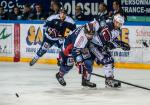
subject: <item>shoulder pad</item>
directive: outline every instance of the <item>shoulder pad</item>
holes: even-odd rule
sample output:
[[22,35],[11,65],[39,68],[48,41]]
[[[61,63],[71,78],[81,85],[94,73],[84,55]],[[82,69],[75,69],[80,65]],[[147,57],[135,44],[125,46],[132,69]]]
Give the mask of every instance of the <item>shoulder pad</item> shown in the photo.
[[58,19],[60,17],[57,15],[52,15],[48,17],[47,20],[48,21],[52,21],[54,19]]
[[65,21],[69,23],[75,24],[74,20],[70,17],[68,16],[67,15]]

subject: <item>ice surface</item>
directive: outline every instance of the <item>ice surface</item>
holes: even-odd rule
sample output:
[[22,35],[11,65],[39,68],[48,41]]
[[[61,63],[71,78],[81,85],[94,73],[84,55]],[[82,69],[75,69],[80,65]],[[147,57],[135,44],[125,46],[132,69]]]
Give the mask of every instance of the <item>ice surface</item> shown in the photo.
[[[58,71],[58,67],[55,65],[47,65],[37,64],[33,67],[29,67],[27,63],[4,63],[0,62],[0,105],[150,105],[150,91],[141,89],[134,87],[122,84],[122,88],[118,89],[105,88],[104,81],[102,78],[93,76],[92,77],[91,81],[95,82],[97,84],[97,88],[93,89],[89,88],[85,88],[81,86],[81,78],[79,74],[77,72],[75,68],[70,71],[65,77],[66,83],[67,81],[67,86],[63,87],[59,85],[55,77],[55,75]],[[135,70],[117,69],[115,73],[117,79],[118,79],[136,84],[150,88],[150,70]],[[103,71],[99,68],[94,68],[94,72],[99,74],[103,74]],[[17,93],[19,95],[18,99],[15,94]]]

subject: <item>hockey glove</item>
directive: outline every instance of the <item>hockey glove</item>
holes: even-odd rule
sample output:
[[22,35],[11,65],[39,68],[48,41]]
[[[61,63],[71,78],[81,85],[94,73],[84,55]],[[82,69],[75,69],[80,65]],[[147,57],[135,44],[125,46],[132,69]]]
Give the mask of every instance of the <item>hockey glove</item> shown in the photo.
[[122,42],[120,46],[122,49],[122,50],[127,51],[131,50],[130,49],[130,47],[128,43]]
[[116,48],[112,42],[108,42],[106,43],[105,43],[104,47],[107,52],[108,48],[110,50],[112,50]]

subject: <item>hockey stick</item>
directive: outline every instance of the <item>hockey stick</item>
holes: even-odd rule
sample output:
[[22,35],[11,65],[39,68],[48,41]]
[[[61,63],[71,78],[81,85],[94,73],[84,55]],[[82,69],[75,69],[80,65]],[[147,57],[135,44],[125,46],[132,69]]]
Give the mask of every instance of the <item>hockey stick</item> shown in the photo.
[[[130,83],[123,81],[115,79],[114,80],[122,83],[128,85],[139,88],[147,90],[150,90],[150,88],[148,88],[141,86]],[[94,75],[98,77],[104,78],[106,77],[98,74],[92,73],[90,74],[93,75]]]

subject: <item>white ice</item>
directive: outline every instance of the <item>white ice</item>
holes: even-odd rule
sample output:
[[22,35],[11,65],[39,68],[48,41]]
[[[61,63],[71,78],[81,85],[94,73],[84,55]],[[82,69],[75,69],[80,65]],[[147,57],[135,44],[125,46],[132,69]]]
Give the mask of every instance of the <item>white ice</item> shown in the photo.
[[[67,81],[67,85],[66,87],[62,87],[57,81],[55,77],[55,75],[58,71],[58,67],[55,65],[47,65],[37,64],[33,67],[29,67],[27,63],[4,63],[0,62],[0,105],[150,105],[150,91],[130,86],[122,84],[122,88],[119,89],[105,88],[104,81],[104,79],[99,77],[92,76],[92,77],[91,81],[96,83],[97,84],[97,88],[93,89],[89,88],[85,88],[81,86],[81,78],[76,69],[75,68],[70,71],[65,77],[66,83]],[[133,70],[121,69],[117,69],[115,73],[117,79],[136,84],[150,88],[150,70]],[[101,68],[94,68],[94,72],[99,74],[103,74]],[[17,93],[19,95],[18,99],[15,94]]]

